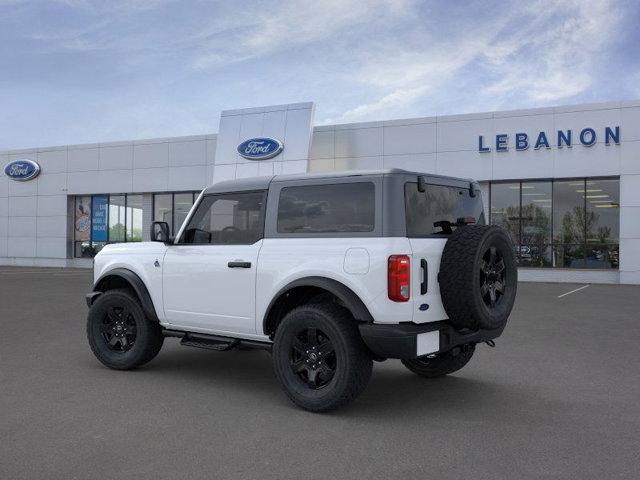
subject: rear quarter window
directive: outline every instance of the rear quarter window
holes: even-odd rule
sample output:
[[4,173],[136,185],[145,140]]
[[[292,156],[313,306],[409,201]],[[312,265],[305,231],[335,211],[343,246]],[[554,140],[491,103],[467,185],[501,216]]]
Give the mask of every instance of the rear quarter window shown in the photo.
[[351,182],[329,185],[312,185],[285,187],[281,190],[278,204],[277,221],[277,233],[331,233],[370,232],[374,230],[375,218],[375,188],[372,182]]
[[482,200],[479,193],[474,197],[469,196],[469,189],[449,186],[427,184],[424,192],[419,192],[417,183],[405,183],[405,208],[407,236],[412,237],[422,237],[445,234],[445,230],[440,226],[435,225],[440,222],[449,222],[455,229],[455,224],[459,218],[473,217],[477,224],[485,224]]

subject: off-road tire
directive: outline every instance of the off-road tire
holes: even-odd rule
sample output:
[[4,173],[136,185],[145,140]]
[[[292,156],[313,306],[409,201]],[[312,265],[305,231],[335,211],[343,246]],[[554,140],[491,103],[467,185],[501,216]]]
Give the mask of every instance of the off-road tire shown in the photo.
[[[372,358],[359,333],[356,322],[347,310],[337,305],[329,303],[302,305],[287,313],[276,330],[273,346],[272,357],[275,374],[288,397],[297,405],[306,410],[317,412],[333,410],[354,400],[365,388],[370,380],[372,369]],[[327,384],[317,389],[310,387],[293,368],[292,361],[294,340],[307,328],[314,328],[328,338],[334,348],[334,356],[335,366],[333,376]]]
[[[148,319],[145,315],[138,300],[133,293],[125,289],[114,289],[104,293],[95,300],[89,311],[87,321],[87,336],[91,350],[100,362],[111,369],[122,370],[134,369],[151,361],[159,352],[163,344],[164,338],[159,324]],[[103,324],[108,321],[108,310],[114,307],[126,310],[130,323],[135,322],[135,340],[127,351],[115,351],[111,349],[102,331]]]
[[431,359],[427,356],[421,357],[414,359],[405,359],[401,360],[404,366],[417,375],[428,378],[435,378],[444,376],[460,370],[469,362],[475,351],[475,345],[467,345],[441,354],[434,355]]
[[[517,268],[513,244],[505,230],[497,226],[469,225],[455,229],[449,238],[443,250],[438,278],[442,302],[451,324],[458,329],[494,329],[503,328],[513,307],[517,288]],[[487,256],[492,249],[502,260],[505,268],[501,271],[503,291],[493,306],[488,304],[487,294],[482,294],[486,287]],[[492,284],[494,288],[493,297],[497,296],[495,274],[491,273]]]

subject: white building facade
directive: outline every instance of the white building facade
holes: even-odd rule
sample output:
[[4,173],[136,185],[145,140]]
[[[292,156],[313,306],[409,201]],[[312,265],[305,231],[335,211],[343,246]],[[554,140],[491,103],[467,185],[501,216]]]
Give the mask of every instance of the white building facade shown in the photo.
[[[477,179],[481,183],[488,220],[509,230],[517,248],[520,280],[561,281],[640,284],[640,100],[609,103],[334,125],[313,126],[314,103],[304,103],[226,111],[221,114],[218,134],[30,149],[0,152],[0,265],[90,267],[92,257],[105,243],[146,240],[152,220],[166,220],[176,232],[200,190],[216,181],[258,175],[392,168]],[[275,155],[260,160],[244,158],[238,147],[256,139],[259,151],[265,141],[281,145]]]

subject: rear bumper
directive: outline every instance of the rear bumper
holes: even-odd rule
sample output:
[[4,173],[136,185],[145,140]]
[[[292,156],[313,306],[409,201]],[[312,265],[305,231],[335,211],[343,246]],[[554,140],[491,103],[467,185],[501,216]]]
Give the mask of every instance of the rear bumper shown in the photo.
[[396,324],[375,324],[363,323],[359,325],[361,335],[368,348],[377,356],[387,358],[409,359],[428,354],[448,351],[459,345],[480,343],[495,339],[501,335],[504,327],[494,330],[458,331],[445,321],[441,321],[424,324],[412,324],[408,323]]

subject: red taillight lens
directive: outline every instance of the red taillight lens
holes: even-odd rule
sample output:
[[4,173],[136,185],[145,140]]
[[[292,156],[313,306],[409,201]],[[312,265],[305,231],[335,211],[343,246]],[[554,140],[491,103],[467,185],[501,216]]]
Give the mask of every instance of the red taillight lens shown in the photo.
[[393,255],[388,258],[388,296],[390,300],[397,302],[405,302],[409,300],[410,296],[410,258],[406,255]]

